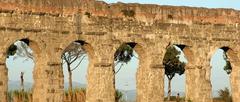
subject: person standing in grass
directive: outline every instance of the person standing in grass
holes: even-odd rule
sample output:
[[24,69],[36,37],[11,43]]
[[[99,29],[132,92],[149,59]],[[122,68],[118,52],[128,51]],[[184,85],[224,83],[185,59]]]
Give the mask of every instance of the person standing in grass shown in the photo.
[[180,95],[181,94],[177,93],[176,102],[180,102]]
[[23,75],[24,77],[24,72],[22,72],[20,73],[21,85],[21,91],[24,91],[24,79]]

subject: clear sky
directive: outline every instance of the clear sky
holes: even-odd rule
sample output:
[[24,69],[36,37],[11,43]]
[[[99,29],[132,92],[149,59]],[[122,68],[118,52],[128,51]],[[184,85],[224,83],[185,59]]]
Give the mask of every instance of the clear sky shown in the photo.
[[152,4],[167,5],[184,6],[200,7],[217,8],[231,8],[240,9],[240,0],[98,0],[100,1],[104,1],[110,3],[122,2],[127,3],[135,3]]

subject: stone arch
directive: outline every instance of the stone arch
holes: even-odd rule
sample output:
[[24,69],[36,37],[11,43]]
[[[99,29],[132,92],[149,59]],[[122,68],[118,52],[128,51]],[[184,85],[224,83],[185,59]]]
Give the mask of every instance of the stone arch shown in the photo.
[[[33,81],[32,90],[32,94],[33,92],[37,87],[35,87],[37,83],[38,84],[36,80],[37,80],[36,78],[37,74],[36,76],[36,70],[40,69],[38,67],[42,64],[39,64],[43,62],[40,60],[39,60],[41,56],[42,58],[42,52],[40,48],[40,47],[36,41],[28,38],[20,38],[22,39],[14,40],[9,40],[6,45],[6,48],[3,50],[5,50],[4,57],[5,61],[7,58],[7,51],[8,51],[10,46],[16,42],[19,41],[21,41],[28,45],[28,46],[33,52],[33,59],[32,59],[34,63],[32,75]],[[5,63],[5,68],[8,73],[8,69]],[[7,73],[6,74],[7,80],[8,78],[9,77]],[[35,95],[34,93],[32,97]],[[8,82],[8,81],[9,80],[5,81]]]
[[209,54],[209,58],[210,57],[214,54],[217,49],[221,49],[222,50],[226,53],[230,60],[232,60],[232,62],[234,62],[238,61],[239,57],[235,55],[237,55],[237,50],[238,46],[224,45],[219,45],[217,46],[211,46]]
[[139,64],[138,70],[140,67],[146,68],[148,67],[142,67],[147,65],[144,65],[147,63],[142,61],[144,60],[141,59],[146,59],[147,61],[148,55],[148,54],[146,50],[148,46],[141,42],[135,41],[125,41],[120,43],[119,43],[116,48],[115,50],[114,48],[114,54],[118,48],[123,44],[129,44],[132,48],[133,46],[134,51],[138,54]]
[[[186,59],[187,60],[186,67],[192,67],[193,64],[194,66],[195,61],[195,57],[194,53],[192,49],[193,49],[193,47],[183,43],[177,44],[179,43],[174,44],[176,43],[172,44],[169,44],[166,48],[169,46],[174,45],[178,47],[179,49],[180,47],[180,49],[184,55],[184,56]],[[166,49],[164,53],[165,55],[166,51]]]
[[135,45],[134,50],[137,51],[135,52],[139,54],[139,58],[140,60],[145,57],[145,52],[142,45],[138,43],[134,43]]
[[[30,49],[31,48],[33,51],[33,55],[35,58],[40,57],[41,57],[42,52],[38,43],[35,41],[31,39],[27,38],[20,38],[22,39],[14,40],[13,40],[9,42],[7,42],[6,46],[7,46],[5,50],[5,55],[7,52],[7,51],[11,44],[13,44],[17,41],[22,41],[28,45]],[[5,58],[3,59],[6,59],[6,55],[4,56]],[[37,60],[36,58],[35,60]]]
[[[184,64],[185,62],[185,66],[184,69],[185,69],[184,73],[180,76],[180,75],[176,77],[177,73],[175,75],[172,80],[171,85],[172,92],[173,92],[173,90],[176,86],[174,88],[174,84],[177,80],[178,82],[179,80],[178,87],[178,88],[174,91],[179,90],[181,92],[186,92],[187,88],[186,89],[187,84],[185,80],[186,80],[186,77],[184,76],[188,76],[186,74],[187,70],[186,72],[187,68],[185,68],[189,66],[189,59],[191,60],[190,54],[191,56],[192,52],[190,49],[190,46],[180,43],[169,43],[164,50],[165,50],[165,53],[163,53],[164,58],[167,52],[168,53],[169,46],[170,47],[175,47],[175,49],[179,51],[180,49],[180,55],[182,55],[182,54],[184,55],[179,57],[181,58],[179,59],[181,62],[182,60]],[[165,91],[163,92],[167,92],[169,91],[165,89],[168,88],[169,83],[167,85],[167,81],[168,83],[169,81],[167,77],[166,76],[165,71],[166,73],[165,67],[164,65],[164,89]],[[171,93],[171,97],[174,94],[174,93]],[[182,95],[184,95],[180,93],[180,97]],[[183,59],[181,60],[181,59],[182,56]],[[161,61],[164,62],[164,61],[165,60]],[[179,86],[181,86],[183,87],[179,87]],[[182,88],[184,89],[181,89]]]
[[[28,45],[30,49],[31,48],[33,52],[33,55],[34,59],[33,60],[35,64],[34,69],[34,73],[35,72],[35,69],[38,67],[35,67],[39,65],[37,64],[41,65],[39,64],[43,62],[44,61],[39,61],[39,59],[42,60],[39,58],[44,57],[42,54],[41,48],[40,48],[39,44],[35,41],[31,39],[27,38],[21,38],[23,39],[15,40],[13,41],[8,43],[7,46],[8,46],[6,50],[5,51],[6,53],[11,44],[13,44],[17,41],[22,41]],[[7,54],[6,56],[5,54],[5,60],[6,58]],[[36,74],[32,74],[34,75]]]
[[219,49],[223,49],[226,54],[228,57],[230,62],[233,63],[240,61],[239,60],[239,58],[236,51],[233,51],[235,50],[229,47],[222,47]]
[[[186,59],[187,59],[188,63],[187,62],[186,66],[192,66],[193,65],[195,61],[194,57],[193,46],[189,45],[187,42],[181,41],[180,42],[176,42],[170,43],[165,47],[167,48],[169,46],[174,45],[181,49],[181,50],[184,54]],[[164,53],[165,55],[166,51],[166,49]]]
[[[238,102],[236,101],[240,100],[239,96],[240,94],[240,90],[239,85],[240,87],[240,83],[239,76],[240,78],[239,70],[240,72],[239,66],[240,62],[239,61],[239,56],[238,56],[239,54],[237,50],[236,49],[238,49],[238,45],[237,47],[232,47],[230,49],[230,47],[227,49],[223,49],[226,50],[226,54],[228,57],[228,61],[229,59],[232,69],[232,71],[230,75],[230,86],[232,93],[231,91],[232,95],[232,101],[234,102]],[[236,48],[234,49],[232,48]]]
[[61,54],[63,54],[64,49],[73,42],[76,42],[81,44],[82,46],[86,51],[86,52],[90,58],[89,61],[93,59],[94,59],[95,55],[94,53],[94,49],[91,43],[90,43],[85,40],[70,40],[72,41],[68,41],[67,43],[62,44],[61,48],[62,50],[61,49]]
[[[179,44],[175,43],[177,44],[173,43],[175,44],[168,44],[168,46],[166,46],[166,49],[170,46],[174,45],[175,46],[179,48],[184,54],[185,55],[184,58],[185,56],[188,61],[189,64],[189,60],[194,60],[195,59],[191,56],[193,56],[193,52],[191,46],[189,46],[185,44]],[[166,51],[165,49],[164,55],[166,52]],[[195,61],[191,61],[193,62]]]
[[[232,49],[237,47],[231,46],[227,46],[223,45],[225,46],[215,46],[214,49],[212,49],[214,53],[211,54],[212,57],[215,52],[216,54],[217,49],[219,49],[223,50],[223,53],[225,53],[227,58],[227,61],[229,61],[232,68],[231,70],[232,70],[229,77],[230,90],[231,90],[230,94],[232,95],[232,101],[235,102],[235,101],[240,99],[238,99],[239,95],[239,90],[235,87],[238,86],[238,79],[235,78],[240,75],[237,74],[239,70],[237,66],[239,66],[236,64],[239,64],[239,59],[236,49]],[[223,70],[223,68],[219,69],[217,70]],[[210,73],[212,74],[212,72],[210,69]],[[211,83],[213,83],[213,80],[211,80]],[[212,69],[212,65],[210,68]]]
[[117,45],[116,49],[113,51],[116,52],[118,48],[124,44],[126,44],[133,48],[136,53],[138,54],[139,58],[138,57],[139,61],[139,65],[141,62],[140,63],[141,59],[146,58],[146,53],[143,47],[143,44],[135,42],[122,42],[121,44]]
[[[128,42],[123,42],[118,44],[114,52],[115,53],[118,48],[124,44],[126,44],[132,47],[135,52],[137,53],[138,57],[138,66],[136,70],[135,76],[136,84],[135,82],[136,88],[136,100],[140,100],[138,98],[143,96],[138,94],[140,93],[141,94],[145,94],[141,92],[143,91],[142,87],[143,86],[142,83],[144,82],[140,81],[143,77],[143,73],[144,75],[143,71],[146,70],[147,70],[148,67],[146,67],[147,65],[147,57],[148,59],[147,54],[145,48],[144,43],[134,41],[130,41]],[[145,61],[142,59],[146,59]]]
[[70,41],[64,44],[61,44],[64,46],[61,46],[61,50],[62,48],[61,53],[62,55],[64,50],[64,49],[73,42],[77,42],[81,44],[84,49],[85,49],[87,54],[89,58],[89,65],[93,65],[90,63],[93,63],[95,56],[94,48],[93,48],[92,44],[88,42],[85,40],[73,40],[71,41]]
[[41,48],[40,48],[39,44],[35,41],[31,39],[27,38],[21,38],[23,39],[15,40],[13,41],[8,43],[7,46],[8,46],[5,50],[5,56],[4,57],[6,60],[7,56],[6,54],[11,44],[13,44],[17,41],[22,41],[27,44],[32,51],[33,51],[33,55],[34,59],[33,60],[35,63],[34,70],[38,63],[40,63],[42,62],[37,60],[41,57],[43,57],[42,54]]
[[41,53],[42,53],[40,48],[38,44],[39,43],[34,42],[36,41],[30,40],[29,45],[29,46],[34,52],[32,53],[37,54],[35,56],[36,58],[41,57]]
[[218,49],[219,49],[223,50],[226,55],[228,60],[230,61],[231,65],[236,63],[239,62],[239,58],[236,51],[234,50],[236,49],[231,49],[234,47],[230,46],[226,46],[218,47],[217,46],[212,49],[211,50],[209,54],[209,59],[211,59],[211,58],[216,51]]
[[[86,79],[86,85],[87,83],[86,90],[87,90],[85,94],[86,96],[88,92],[89,78],[91,68],[95,67],[94,66],[93,62],[94,64],[95,55],[94,50],[92,44],[91,44],[87,42],[85,41],[87,40],[80,40],[72,39],[74,40],[70,40],[66,43],[62,44],[61,49],[61,53],[60,51],[61,55],[62,55],[66,47],[67,48],[71,43],[75,42],[80,43],[80,44],[82,47],[86,52],[89,63],[87,64]],[[61,71],[62,75],[64,73],[62,69]],[[63,67],[62,65],[61,67]],[[62,61],[62,58],[61,59]]]
[[94,59],[95,56],[94,49],[91,43],[86,42],[88,41],[82,40],[72,40],[74,41],[70,41],[64,44],[61,44],[64,46],[61,47],[62,51],[61,49],[61,54],[63,54],[64,49],[73,42],[76,42],[81,44],[82,46],[86,51],[86,52],[90,58],[89,61],[90,63],[92,59]]
[[195,53],[193,51],[193,47],[185,44],[174,44],[177,46],[181,49],[184,54],[187,61],[186,65],[185,66],[185,97],[186,95],[185,100],[192,100],[193,102],[195,95],[196,97],[196,91],[194,87],[196,87],[196,85],[195,81],[194,81],[197,76],[194,74],[193,74],[195,71],[195,66],[196,68],[195,64],[196,62]]
[[132,48],[133,46],[134,52],[135,50],[138,55],[139,57],[139,64],[141,60],[141,59],[146,58],[147,58],[147,54],[145,49],[148,47],[145,47],[145,44],[140,42],[134,41],[125,41],[127,42],[122,42],[117,45],[116,49],[114,49],[114,51],[115,53],[117,49],[123,44],[127,44],[131,46]]
[[125,43],[131,46],[132,48],[133,46],[133,48],[139,56],[139,61],[145,57],[146,57],[145,54],[145,52],[142,45],[138,43],[132,42],[127,42],[129,43]]
[[185,46],[182,48],[180,47],[185,55],[186,59],[188,60],[188,64],[187,65],[193,64],[195,61],[194,57],[195,57],[193,52],[190,47],[191,46]]
[[93,59],[95,57],[94,53],[94,49],[91,43],[84,39],[71,39],[71,38],[67,40],[67,43],[62,43],[60,49],[61,47],[61,54],[62,54],[65,48],[73,42],[77,42],[81,44],[86,51],[90,58],[89,60]]
[[83,47],[86,51],[90,58],[89,60],[90,62],[93,58],[94,59],[95,54],[94,56],[94,50],[91,44],[86,42],[84,42]]

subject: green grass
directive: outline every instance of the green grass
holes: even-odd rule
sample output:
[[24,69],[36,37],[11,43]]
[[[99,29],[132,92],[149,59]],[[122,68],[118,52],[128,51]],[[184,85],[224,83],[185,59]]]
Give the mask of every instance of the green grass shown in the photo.
[[[86,98],[86,88],[74,88],[72,91],[72,100],[74,102],[85,102]],[[64,101],[62,102],[71,102],[71,96],[70,92],[71,92],[70,90],[65,90],[64,95]]]
[[32,91],[27,91],[13,90],[14,91],[9,91],[8,94],[8,102],[18,101],[25,102],[31,102],[32,98],[31,100],[32,96]]
[[[176,96],[170,96],[170,101],[174,101],[175,102],[176,100]],[[185,97],[180,97],[180,102],[185,102]],[[166,102],[168,102],[167,97],[165,97],[164,100]]]

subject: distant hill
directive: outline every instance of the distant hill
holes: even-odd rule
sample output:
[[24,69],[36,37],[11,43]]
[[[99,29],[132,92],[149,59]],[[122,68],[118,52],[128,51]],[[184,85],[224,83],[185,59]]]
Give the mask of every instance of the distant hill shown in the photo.
[[[14,90],[19,90],[20,88],[20,81],[11,81],[11,79],[8,83],[8,85],[9,91]],[[73,88],[86,88],[86,84],[82,84],[77,82],[73,82]],[[34,83],[28,82],[24,82],[24,89],[26,90],[30,90],[32,88],[33,84]],[[64,87],[66,90],[69,86],[69,85],[66,81],[66,83],[64,83]]]
[[[123,99],[127,99],[127,102],[135,102],[136,98],[136,90],[119,90],[124,94]],[[172,94],[172,96],[176,96],[178,92],[180,95],[180,96],[184,96],[186,94],[183,92],[179,92],[173,91]],[[167,96],[167,92],[165,92],[165,96]]]
[[[171,96],[177,96],[178,92],[181,97],[185,96],[185,92],[172,91]],[[167,92],[163,93],[165,94],[166,97],[168,93]]]
[[[73,88],[86,88],[86,84],[82,84],[77,82],[73,82],[73,84],[72,82]],[[68,82],[65,82],[64,85],[64,86],[65,91],[69,86]]]
[[123,93],[123,97],[122,98],[126,100],[127,98],[127,102],[135,102],[136,98],[136,90],[119,90]]
[[[127,102],[135,102],[136,96],[136,90],[130,90],[124,91],[126,90],[120,90],[125,96],[122,97],[125,99],[127,99]],[[172,96],[177,96],[177,92],[178,93],[181,95],[179,96],[183,96],[181,97],[185,96],[185,92],[182,92],[172,91]],[[214,91],[213,93],[213,97],[218,97],[218,91]],[[167,96],[167,92],[165,92],[165,98]],[[126,96],[127,94],[127,98]]]
[[[10,81],[12,80],[8,81],[8,87],[9,91],[15,90],[19,90],[20,88],[20,81]],[[25,82],[24,85],[24,89],[27,90],[31,90],[32,86],[32,83],[28,82]]]
[[[119,90],[124,94],[123,98],[126,99],[127,99],[128,102],[134,102],[136,98],[136,90]],[[9,84],[8,88],[9,86],[9,91],[13,90],[17,90],[20,89],[20,81],[9,81],[8,84]],[[82,84],[77,82],[73,82],[73,87],[76,88],[86,88],[86,84]],[[24,85],[24,89],[26,90],[30,90],[32,87],[33,83],[29,82],[25,82]],[[180,93],[180,96],[185,96],[185,93],[183,92],[181,92],[172,91],[172,96],[176,96],[178,92],[179,93]],[[218,91],[215,90],[213,93],[213,97],[218,97]],[[69,84],[67,83],[68,82],[64,83],[64,89],[66,90],[68,88]],[[165,92],[165,96],[167,96],[167,92]]]

